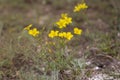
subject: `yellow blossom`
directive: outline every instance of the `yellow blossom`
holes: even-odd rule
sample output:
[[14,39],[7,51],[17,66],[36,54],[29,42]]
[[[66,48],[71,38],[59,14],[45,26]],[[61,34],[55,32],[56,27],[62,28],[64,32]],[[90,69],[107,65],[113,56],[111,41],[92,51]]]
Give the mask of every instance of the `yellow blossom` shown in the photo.
[[73,36],[71,32],[60,32],[59,35],[60,38],[65,38],[69,40],[71,40],[71,39]]
[[63,33],[61,31],[61,34],[60,32],[58,36],[62,38],[64,37]]
[[65,17],[64,19],[66,23],[67,26],[69,24],[72,23],[72,18],[70,17]]
[[82,31],[82,30],[77,28],[76,26],[74,29],[74,34],[78,34],[81,35]]
[[36,36],[40,33],[36,28],[34,28],[30,30],[27,32],[31,35],[35,37]]
[[66,34],[66,38],[69,40],[71,40],[73,36],[71,32],[67,32]]
[[83,3],[76,5],[74,9],[74,12],[78,12],[83,9],[87,9],[89,7],[85,4],[87,3]]
[[66,38],[67,34],[66,32],[63,32],[63,37]]
[[48,35],[50,38],[54,38],[54,37],[58,36],[58,32],[60,31],[56,31],[52,30],[51,31]]
[[65,28],[68,24],[72,23],[72,18],[67,16],[69,15],[67,13],[63,13],[62,15],[61,13],[61,19],[57,22],[56,23],[59,28]]
[[30,29],[32,26],[32,24],[31,24],[27,26],[23,29],[26,30],[30,30]]
[[66,21],[63,19],[61,19],[57,22],[56,23],[59,27],[60,28],[66,27]]
[[62,38],[66,38],[66,32],[60,32],[58,36]]

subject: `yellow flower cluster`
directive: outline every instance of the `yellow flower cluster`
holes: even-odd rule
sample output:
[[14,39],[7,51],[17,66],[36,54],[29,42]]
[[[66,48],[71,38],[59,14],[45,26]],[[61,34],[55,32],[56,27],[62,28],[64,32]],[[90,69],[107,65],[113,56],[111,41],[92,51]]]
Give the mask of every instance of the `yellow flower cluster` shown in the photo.
[[[56,30],[51,30],[49,34],[47,35],[51,38],[58,37],[62,38],[66,38],[67,40],[71,40],[72,39],[74,35],[72,34],[81,35],[82,31],[82,30],[77,28],[76,26],[73,30],[73,34],[72,32],[64,32]],[[61,13],[61,17],[55,24],[59,27],[57,28],[63,29],[61,28],[66,28],[68,25],[72,23],[72,17],[69,17],[67,13],[63,13],[62,15]],[[36,28],[31,29],[32,25],[32,24],[29,25],[23,29],[28,31],[28,35],[29,34],[35,37],[36,36],[40,33]],[[79,12],[79,11],[87,8],[89,7],[85,4],[87,3],[82,2],[84,3],[81,3],[75,6],[73,11],[75,12]]]
[[66,13],[63,14],[61,14],[61,17],[57,23],[56,21],[56,25],[60,28],[65,28],[68,24],[72,23],[72,18],[67,16],[69,15]]
[[87,3],[82,3],[80,4],[79,4],[75,6],[73,11],[76,12],[78,12],[83,9],[87,9],[89,7],[85,4]]
[[[51,30],[49,34],[47,35],[51,38],[58,37],[62,38],[66,38],[67,40],[71,40],[73,36],[74,35],[70,32],[60,32],[56,30]],[[74,29],[74,34],[81,35],[82,31],[82,29],[78,29],[76,26]]]
[[56,30],[57,31],[52,30],[51,31],[48,35],[50,38],[58,37],[63,38],[67,38],[65,39],[71,40],[71,39],[73,36],[71,32],[60,32]]
[[29,25],[23,29],[28,31],[28,35],[29,34],[35,37],[38,36],[39,32],[40,33],[37,29],[38,28],[35,28],[31,29],[32,25],[32,24]]
[[57,35],[61,38],[66,38],[67,40],[71,40],[73,36],[74,35],[70,32],[61,32]]

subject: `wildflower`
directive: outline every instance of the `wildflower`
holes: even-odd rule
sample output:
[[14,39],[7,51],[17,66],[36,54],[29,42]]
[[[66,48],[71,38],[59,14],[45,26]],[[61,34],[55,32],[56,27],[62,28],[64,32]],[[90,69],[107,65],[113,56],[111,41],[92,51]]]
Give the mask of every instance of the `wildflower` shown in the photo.
[[82,31],[82,30],[77,28],[76,26],[74,29],[74,34],[76,34],[81,35]]
[[73,36],[71,32],[67,32],[66,35],[66,39],[71,40]]
[[66,21],[63,19],[61,19],[57,22],[56,23],[59,27],[60,28],[66,27]]
[[57,35],[61,38],[65,38],[66,36],[66,32],[61,32]]
[[83,9],[87,9],[89,7],[85,4],[87,3],[81,3],[83,4],[79,4],[75,6],[74,11],[74,12],[78,12]]
[[36,28],[34,28],[30,30],[27,32],[31,35],[35,37],[36,36],[40,33]]
[[28,26],[23,29],[25,30],[30,30],[30,29],[32,26],[32,24],[28,25]]
[[66,38],[67,34],[66,32],[63,32],[63,37]]
[[64,19],[66,23],[67,26],[69,24],[72,23],[72,18],[70,17],[65,17]]
[[67,13],[63,13],[62,15],[61,13],[61,19],[57,22],[55,23],[57,24],[59,28],[65,28],[68,24],[72,23],[72,18],[70,16],[69,18]]
[[65,38],[69,40],[71,40],[71,39],[73,36],[71,32],[60,32],[58,36],[61,38]]
[[60,32],[58,36],[62,38],[64,37],[63,33],[61,31],[61,34]]
[[48,35],[50,38],[54,38],[54,37],[58,36],[58,32],[60,31],[56,31],[52,30],[51,31]]

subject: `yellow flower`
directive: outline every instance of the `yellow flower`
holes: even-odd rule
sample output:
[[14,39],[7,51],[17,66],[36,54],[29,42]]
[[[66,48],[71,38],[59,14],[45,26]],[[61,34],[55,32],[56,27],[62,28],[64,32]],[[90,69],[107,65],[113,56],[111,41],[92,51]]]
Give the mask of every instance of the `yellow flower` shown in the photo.
[[58,36],[62,38],[66,38],[66,32],[60,32]]
[[66,34],[66,38],[69,40],[71,40],[73,36],[71,32],[67,32]]
[[58,32],[60,31],[54,31],[54,36],[58,36]]
[[73,11],[76,12],[78,12],[83,9],[87,9],[89,7],[85,4],[87,3],[84,3],[76,5]]
[[31,24],[27,26],[23,29],[26,30],[30,30],[30,29],[32,26],[32,24]]
[[74,34],[78,34],[81,35],[82,31],[82,30],[77,28],[76,26],[74,29]]
[[58,36],[61,38],[65,38],[69,40],[71,40],[71,39],[73,36],[71,32],[60,32]]
[[50,38],[54,38],[54,37],[58,36],[58,32],[60,31],[56,31],[52,30],[51,31],[48,35]]
[[72,23],[72,18],[67,16],[69,15],[67,13],[63,13],[62,15],[61,13],[61,19],[57,22],[56,23],[59,28],[65,28],[68,24]]
[[61,13],[61,17],[65,22],[67,26],[69,24],[72,23],[72,18],[67,16],[69,15],[67,13],[63,13],[62,15]]
[[66,32],[63,32],[63,37],[66,38],[67,34]]
[[60,32],[58,36],[62,38],[64,37],[63,33],[61,31],[61,34]]
[[65,17],[64,19],[66,23],[67,26],[69,24],[72,23],[72,18],[70,17]]
[[57,22],[56,23],[59,27],[60,28],[66,27],[66,21],[63,19],[61,19]]
[[30,30],[27,32],[31,35],[35,37],[36,36],[40,33],[36,28],[34,28]]

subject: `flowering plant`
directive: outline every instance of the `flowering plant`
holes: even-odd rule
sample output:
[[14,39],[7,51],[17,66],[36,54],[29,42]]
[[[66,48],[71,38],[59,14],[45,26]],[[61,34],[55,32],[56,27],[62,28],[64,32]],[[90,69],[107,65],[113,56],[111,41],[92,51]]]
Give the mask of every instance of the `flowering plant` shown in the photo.
[[[82,33],[82,29],[78,28],[79,27],[75,27],[71,30],[73,31],[64,31],[64,29],[69,29],[69,27],[73,22],[72,16],[71,18],[68,13],[63,13],[62,12],[61,17],[56,23],[55,21],[55,25],[56,29],[54,29],[50,30],[48,34],[47,35],[47,42],[45,39],[45,42],[41,42],[43,46],[43,43],[45,43],[43,48],[42,47],[42,51],[38,51],[40,52],[40,56],[44,61],[45,62],[48,64],[47,68],[50,69],[48,68],[55,69],[62,69],[63,67],[67,67],[66,65],[71,61],[71,57],[72,57],[74,56],[65,57],[66,53],[69,53],[67,52],[68,48],[66,44],[68,42],[74,38],[76,34],[77,35],[81,35]],[[29,25],[23,29],[26,30],[27,30],[28,34],[34,37],[35,37],[39,38],[40,30],[39,32],[37,28],[32,28],[32,24]],[[87,4],[85,3],[81,3],[77,5],[76,5],[73,10],[73,13],[75,13],[83,10],[88,8]],[[50,54],[50,55],[48,54],[49,52]]]

